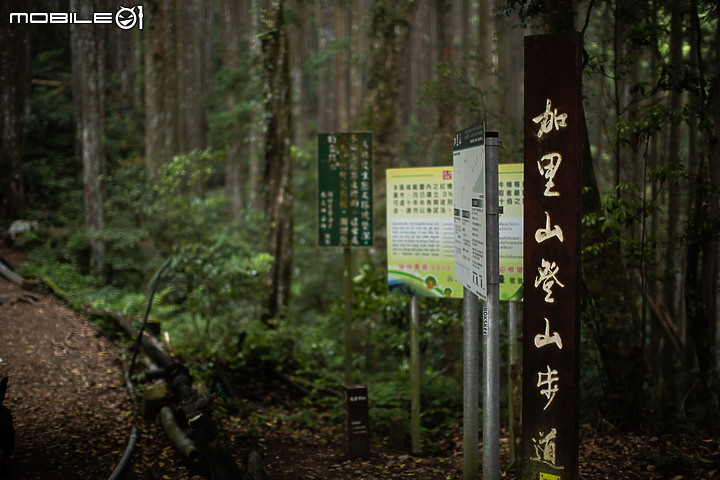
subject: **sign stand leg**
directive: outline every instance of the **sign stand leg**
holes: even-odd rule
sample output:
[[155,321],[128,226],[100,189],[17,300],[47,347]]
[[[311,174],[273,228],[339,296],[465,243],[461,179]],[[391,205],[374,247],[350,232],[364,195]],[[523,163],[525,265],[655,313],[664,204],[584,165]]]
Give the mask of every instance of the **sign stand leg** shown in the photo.
[[509,393],[508,397],[509,447],[510,462],[515,465],[516,461],[516,444],[517,438],[514,431],[519,424],[520,409],[515,406],[516,397],[522,389],[517,372],[519,368],[518,361],[517,329],[518,317],[518,302],[512,300],[508,302],[508,363],[509,367],[508,376]]
[[464,407],[463,436],[463,442],[464,480],[478,480],[479,458],[478,435],[479,400],[478,396],[479,384],[478,370],[479,362],[479,336],[478,321],[479,299],[473,292],[464,287],[463,308],[463,403]]
[[344,254],[343,287],[344,293],[344,359],[344,382],[347,386],[352,383],[352,353],[351,349],[352,327],[352,288],[351,271],[352,261],[351,250],[348,246],[343,248]]
[[498,163],[500,141],[497,132],[486,132],[486,169],[487,223],[486,230],[487,252],[487,300],[483,313],[483,349],[484,353],[483,372],[483,480],[496,480],[500,478],[499,443],[500,382],[499,323],[499,221],[498,186]]
[[413,295],[410,298],[411,322],[411,430],[412,454],[419,454],[421,451],[420,428],[420,369],[419,336],[419,302],[417,296]]

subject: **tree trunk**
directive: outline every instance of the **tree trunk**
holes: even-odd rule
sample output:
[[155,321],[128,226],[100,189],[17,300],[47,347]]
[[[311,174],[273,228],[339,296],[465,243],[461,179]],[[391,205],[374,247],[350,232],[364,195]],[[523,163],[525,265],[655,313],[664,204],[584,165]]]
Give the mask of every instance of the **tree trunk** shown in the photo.
[[[710,86],[710,98],[702,88],[691,90],[692,97],[690,102],[701,106],[698,117],[691,119],[691,131],[697,135],[699,129],[704,135],[705,141],[697,160],[697,172],[695,182],[691,183],[692,202],[688,211],[686,231],[684,237],[687,248],[687,266],[684,295],[689,344],[688,353],[692,355],[698,370],[697,382],[700,387],[698,394],[701,404],[707,404],[711,394],[709,388],[711,372],[714,364],[712,343],[713,333],[713,320],[715,313],[716,303],[717,249],[718,227],[711,227],[718,224],[717,190],[713,189],[713,175],[717,175],[717,171],[713,171],[713,146],[718,142],[714,111],[718,108],[712,104],[718,100],[712,96],[717,95],[718,69],[716,62],[710,72],[715,75]],[[702,58],[700,22],[697,7],[693,5],[690,18],[690,48],[691,62],[695,65],[697,78],[706,78],[706,67]],[[695,142],[697,138],[691,136],[690,141]],[[712,290],[708,289],[706,283],[710,284]],[[691,385],[685,385],[686,390]]]
[[[81,104],[82,129],[81,133],[82,145],[85,227],[89,237],[90,253],[89,269],[92,273],[99,274],[103,272],[105,260],[105,243],[101,236],[104,224],[102,176],[104,165],[104,150],[102,144],[104,133],[103,102],[104,51],[103,44],[104,28],[92,24],[88,25],[74,24],[72,34],[78,37],[79,56],[81,97],[73,100]],[[91,17],[94,4],[82,3],[79,6],[79,14],[86,18]]]
[[[262,202],[264,186],[262,183],[262,171],[264,151],[262,126],[257,124],[261,122],[253,122],[250,127],[248,160],[249,164],[248,170],[249,182],[249,207],[259,209],[263,207]],[[258,59],[262,58],[262,47],[260,39],[260,35],[263,30],[261,23],[261,13],[257,7],[257,2],[249,1],[249,10],[248,15],[251,19],[251,32],[249,36],[253,53]],[[253,104],[253,111],[260,111],[263,107],[260,101],[254,99],[250,102]]]
[[367,49],[367,20],[371,2],[368,0],[352,0],[350,15],[351,28],[350,29],[350,53],[351,65],[349,77],[350,86],[349,113],[350,123],[349,128],[352,132],[358,128],[362,104],[362,99],[364,91],[364,66]]
[[335,50],[335,79],[337,87],[337,94],[335,108],[337,111],[337,124],[334,128],[342,131],[348,131],[350,121],[349,116],[349,83],[350,55],[349,34],[350,26],[348,23],[350,16],[346,3],[336,3],[334,10],[334,34],[335,38],[339,43]]
[[[666,275],[664,292],[665,302],[672,318],[680,330],[684,331],[680,310],[681,286],[680,282],[682,274],[680,261],[681,251],[679,240],[679,231],[681,208],[681,187],[678,175],[671,175],[668,187],[668,204],[667,235],[665,257],[665,269]],[[671,0],[670,58],[669,60],[671,67],[682,63],[682,33],[683,27],[682,0]],[[668,145],[666,166],[672,170],[680,165],[680,125],[678,121],[671,121],[668,138]],[[674,113],[680,108],[681,94],[676,88],[670,92],[670,108]]]
[[[715,66],[709,96],[709,112],[712,122],[707,140],[710,166],[710,180],[714,188],[710,195],[710,216],[717,222],[720,217],[720,72],[720,25],[716,29],[713,48],[714,56],[714,62],[709,64]],[[720,239],[716,236],[711,243],[711,251],[708,259],[705,263],[704,282],[706,290],[705,296],[708,307],[708,314],[710,319],[715,319],[714,329],[715,335],[715,367],[720,370],[720,290],[717,285],[720,281]]]
[[499,127],[502,127],[502,138],[503,146],[511,152],[511,158],[516,158],[516,152],[522,152],[523,138],[522,122],[523,98],[522,90],[523,86],[523,56],[516,54],[523,49],[523,29],[518,27],[519,21],[517,13],[513,13],[511,17],[503,17],[495,19],[497,38],[496,48],[498,52],[498,86],[500,102],[502,106]]
[[156,181],[159,167],[170,161],[177,152],[178,113],[177,70],[175,15],[175,3],[164,0],[151,0],[146,3],[145,14],[145,100],[146,110],[145,133],[146,161],[152,176]]
[[140,84],[138,70],[142,65],[138,55],[141,50],[139,43],[142,30],[134,29],[127,31],[116,28],[108,29],[108,65],[118,80],[117,93],[117,108],[123,117],[133,115],[133,110],[142,99],[137,96],[138,90],[136,85]]
[[[248,33],[248,24],[246,20],[248,12],[243,5],[234,0],[223,0],[221,7],[221,33],[223,46],[222,51],[223,68],[230,70],[240,68],[241,50],[241,45],[245,43],[243,39]],[[246,179],[243,174],[244,146],[244,133],[242,128],[238,128],[229,137],[229,142],[227,149],[225,185],[227,195],[229,199],[229,218],[236,218],[243,206],[245,193],[244,183]],[[227,95],[225,102],[227,111],[232,110],[239,101],[244,101],[232,90]]]
[[265,165],[264,174],[264,195],[266,219],[266,249],[274,258],[269,274],[261,319],[267,323],[284,316],[290,299],[290,287],[293,245],[292,157],[290,150],[292,135],[292,107],[288,44],[288,39],[284,15],[284,0],[262,0],[261,5],[262,39],[263,97],[266,114]]
[[[373,132],[373,146],[375,171],[384,172],[386,168],[392,167],[397,158],[400,141],[400,129],[399,114],[401,110],[402,82],[404,77],[406,53],[410,28],[409,24],[414,10],[418,2],[414,0],[392,1],[388,0],[374,0],[371,14],[372,20],[370,31],[370,45],[367,90],[361,121],[361,128]],[[384,175],[376,175],[376,181],[374,190],[375,198],[385,199],[385,186]],[[376,248],[384,248],[381,244]]]
[[336,65],[338,56],[334,53],[335,45],[335,16],[334,11],[341,6],[329,0],[317,0],[316,5],[316,10],[318,26],[318,53],[324,61],[319,68],[319,78],[318,82],[319,96],[319,131],[324,132],[339,131],[337,108],[337,94],[338,86]]
[[178,47],[178,66],[178,76],[181,89],[182,100],[177,107],[181,109],[180,116],[182,122],[178,139],[178,148],[180,152],[190,152],[194,150],[203,150],[206,144],[205,140],[206,124],[202,98],[205,91],[203,87],[203,43],[206,12],[204,0],[188,0],[183,8],[177,9]]
[[[492,72],[493,64],[493,57],[492,53],[493,47],[493,31],[492,24],[489,20],[492,16],[493,0],[478,0],[478,15],[479,19],[478,26],[478,45],[477,50],[478,68],[478,72],[482,72],[479,81],[479,87],[483,90],[489,86],[489,73]],[[482,112],[483,117],[487,112]]]
[[[312,45],[313,37],[311,27],[316,6],[302,0],[296,7],[296,15],[295,22],[287,27],[290,42],[294,47],[291,53],[291,75],[293,87],[293,118],[297,119],[308,118],[317,118],[317,112],[310,110],[309,105],[316,102],[316,98],[312,89],[307,87],[312,83],[308,81],[309,71],[307,60],[313,49]],[[313,130],[309,122],[300,122],[295,123],[293,143],[297,145],[303,145],[312,138]]]
[[[403,90],[405,97],[403,101],[407,108],[401,119],[402,124],[409,125],[413,121],[417,122],[417,131],[423,133],[432,133],[435,127],[433,123],[437,117],[436,111],[437,103],[428,101],[420,102],[412,101],[422,95],[424,84],[433,80],[434,76],[436,56],[436,45],[434,33],[436,29],[436,12],[430,2],[421,2],[413,14],[407,49],[407,55],[414,60],[407,63],[406,68],[407,72]],[[417,160],[419,165],[434,166],[433,134],[418,138],[417,153]]]
[[[454,76],[450,74],[443,74],[446,70],[450,71],[454,70],[453,40],[452,35],[453,29],[452,0],[434,0],[438,24],[436,29],[438,53],[438,61],[441,67],[438,83],[441,92],[452,92],[454,87]],[[433,164],[444,164],[452,159],[452,137],[456,131],[454,101],[453,96],[441,94],[438,98],[437,107],[437,120]]]
[[[0,215],[9,219],[16,218],[21,215],[25,207],[24,183],[22,173],[22,154],[23,144],[22,121],[26,95],[26,73],[28,34],[27,26],[23,24],[9,26],[4,26],[0,31],[0,84],[2,88],[0,95],[0,123],[2,152],[0,156]],[[0,12],[6,22],[9,17],[9,12],[22,11],[23,2],[13,1],[2,1],[0,7]]]

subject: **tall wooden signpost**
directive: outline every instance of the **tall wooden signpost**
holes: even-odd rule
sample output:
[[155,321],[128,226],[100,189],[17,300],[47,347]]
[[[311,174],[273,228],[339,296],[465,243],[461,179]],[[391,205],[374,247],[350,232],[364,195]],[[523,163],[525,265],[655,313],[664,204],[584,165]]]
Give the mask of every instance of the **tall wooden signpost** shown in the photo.
[[352,374],[352,355],[350,341],[352,337],[352,316],[351,247],[369,247],[373,245],[373,209],[372,134],[368,132],[356,133],[322,133],[318,135],[318,244],[322,247],[343,247],[344,255],[343,285],[345,310],[344,321],[344,393],[346,452],[349,457],[368,456],[370,449],[367,388],[362,385],[350,385]]
[[578,438],[580,291],[581,287],[580,252],[582,129],[583,115],[581,99],[581,49],[580,36],[577,32],[525,37],[524,172],[524,301],[523,345],[522,480],[573,480],[578,478]]

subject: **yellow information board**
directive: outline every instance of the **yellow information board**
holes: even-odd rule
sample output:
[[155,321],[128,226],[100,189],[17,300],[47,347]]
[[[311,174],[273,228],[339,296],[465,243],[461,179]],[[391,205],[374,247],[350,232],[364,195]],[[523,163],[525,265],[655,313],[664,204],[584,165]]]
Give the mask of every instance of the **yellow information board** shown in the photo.
[[387,183],[387,230],[388,286],[390,292],[418,296],[462,298],[462,286],[454,280],[454,241],[452,167],[426,167],[419,168],[388,169],[386,173]]
[[[453,166],[392,169],[386,170],[387,188],[387,229],[388,287],[391,292],[411,295],[462,298],[464,287],[454,279],[454,238],[455,232],[453,214]],[[503,208],[499,223],[500,285],[500,300],[522,301],[523,268],[523,164],[500,164],[499,169],[499,203]]]
[[518,301],[522,300],[523,272],[523,177],[524,166],[521,162],[517,164],[500,164],[498,184],[499,204],[503,208],[503,212],[500,216],[499,223],[499,261],[501,279],[500,288],[500,300],[511,300]]

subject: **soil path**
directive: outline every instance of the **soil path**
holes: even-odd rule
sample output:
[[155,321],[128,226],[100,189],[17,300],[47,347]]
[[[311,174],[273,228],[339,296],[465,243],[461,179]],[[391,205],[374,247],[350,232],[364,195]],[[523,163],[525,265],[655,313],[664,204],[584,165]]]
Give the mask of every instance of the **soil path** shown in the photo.
[[11,478],[101,478],[109,476],[123,449],[122,438],[127,436],[130,427],[128,394],[122,387],[123,383],[116,361],[117,349],[101,335],[93,325],[47,295],[26,292],[4,280],[0,280],[0,333],[2,340],[0,347],[0,375],[10,379],[5,403],[13,414],[16,432],[16,448],[9,465]]
[[[7,478],[20,480],[49,479],[102,479],[110,477],[126,448],[131,428],[131,406],[119,362],[120,354],[118,347],[102,335],[94,324],[63,305],[52,295],[25,291],[0,277],[0,378],[8,375],[9,381],[5,404],[12,412],[16,434],[16,448],[9,460]],[[144,423],[132,460],[125,473],[124,479],[166,478],[179,479],[192,477],[192,473],[185,469],[182,459],[161,436],[161,431],[156,425]],[[3,250],[3,257],[18,266],[24,259],[13,252]]]

